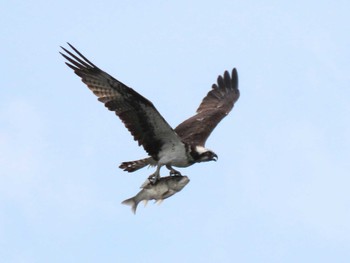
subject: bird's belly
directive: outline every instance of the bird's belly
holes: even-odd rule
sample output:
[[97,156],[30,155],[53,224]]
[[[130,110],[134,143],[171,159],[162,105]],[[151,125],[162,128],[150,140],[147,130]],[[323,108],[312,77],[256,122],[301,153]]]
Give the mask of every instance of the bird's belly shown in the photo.
[[169,165],[177,167],[186,167],[192,164],[192,162],[190,161],[185,149],[185,147],[174,147],[170,149],[172,150],[167,149],[164,151],[160,153],[159,164],[164,165]]
[[190,165],[191,165],[186,157],[185,158],[177,156],[173,156],[173,158],[170,157],[172,156],[168,156],[168,157],[160,159],[159,162],[160,164],[165,165],[169,165],[179,167],[186,167]]
[[190,164],[187,158],[174,158],[170,160],[166,163],[166,164],[177,167],[187,167],[191,165],[191,162]]

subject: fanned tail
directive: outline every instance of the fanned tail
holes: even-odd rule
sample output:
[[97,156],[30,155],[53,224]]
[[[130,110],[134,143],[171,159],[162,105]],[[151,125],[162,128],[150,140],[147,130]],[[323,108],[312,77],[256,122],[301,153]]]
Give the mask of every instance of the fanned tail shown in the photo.
[[147,157],[149,158],[146,158],[134,161],[124,162],[118,167],[122,169],[125,171],[129,172],[133,172],[138,170],[144,167],[149,165],[153,166],[157,164],[156,163],[153,159],[152,157]]

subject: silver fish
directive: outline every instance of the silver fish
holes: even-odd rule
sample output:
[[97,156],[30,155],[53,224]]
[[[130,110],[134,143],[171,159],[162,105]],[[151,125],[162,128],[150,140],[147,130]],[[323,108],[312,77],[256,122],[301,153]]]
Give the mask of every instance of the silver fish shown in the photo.
[[180,191],[188,184],[190,180],[187,176],[168,176],[166,177],[161,177],[157,182],[153,184],[148,180],[141,186],[142,190],[135,196],[129,199],[123,201],[121,204],[130,205],[132,210],[135,215],[136,209],[139,203],[143,200],[147,201],[150,200],[156,200],[156,202],[160,202],[165,199],[171,196]]

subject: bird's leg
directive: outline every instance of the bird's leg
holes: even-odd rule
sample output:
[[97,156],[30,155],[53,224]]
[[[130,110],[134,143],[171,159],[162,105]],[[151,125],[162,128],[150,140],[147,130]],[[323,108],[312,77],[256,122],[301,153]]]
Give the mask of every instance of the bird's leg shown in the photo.
[[152,183],[150,184],[154,184],[159,180],[160,176],[160,170],[161,166],[159,165],[158,165],[155,172],[148,177],[148,180]]
[[167,169],[171,170],[170,171],[170,175],[174,175],[181,176],[181,173],[173,168],[171,167],[173,166],[167,165],[166,164]]

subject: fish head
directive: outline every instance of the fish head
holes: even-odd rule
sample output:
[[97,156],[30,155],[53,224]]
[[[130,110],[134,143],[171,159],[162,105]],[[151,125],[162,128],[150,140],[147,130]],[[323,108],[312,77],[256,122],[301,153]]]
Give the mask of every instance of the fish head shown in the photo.
[[188,177],[186,176],[170,176],[169,180],[168,181],[168,187],[172,190],[176,191],[177,192],[182,190],[189,182],[190,181]]
[[181,189],[186,185],[188,184],[190,180],[189,179],[187,176],[182,176],[182,178],[178,181],[178,185],[182,188]]

